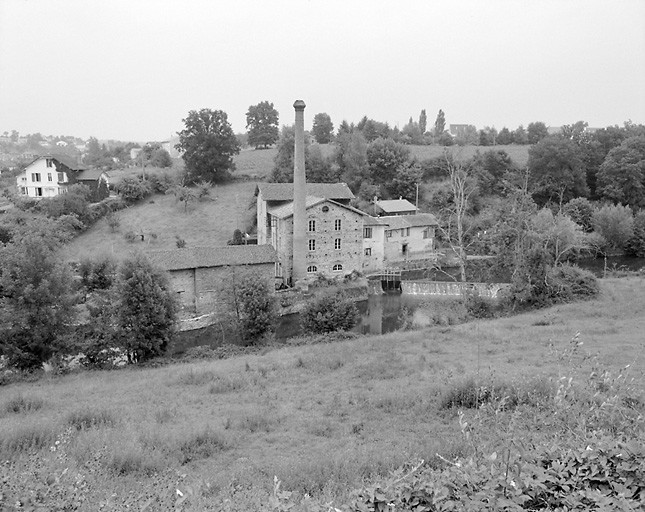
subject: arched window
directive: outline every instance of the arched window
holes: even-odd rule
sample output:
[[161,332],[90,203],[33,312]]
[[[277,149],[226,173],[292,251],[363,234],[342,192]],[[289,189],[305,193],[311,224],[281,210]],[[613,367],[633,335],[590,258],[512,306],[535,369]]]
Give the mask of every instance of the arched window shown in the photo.
[[333,271],[342,271],[343,269],[343,268],[342,264],[335,264],[333,267]]
[[317,267],[315,265],[311,265],[307,267],[307,273],[316,273],[317,271]]

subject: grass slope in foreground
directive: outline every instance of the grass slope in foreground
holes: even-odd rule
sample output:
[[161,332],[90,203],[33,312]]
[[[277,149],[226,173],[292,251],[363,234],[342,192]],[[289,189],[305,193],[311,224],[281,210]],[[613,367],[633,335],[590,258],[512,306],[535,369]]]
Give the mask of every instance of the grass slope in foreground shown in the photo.
[[[122,510],[127,506],[139,510],[169,510],[179,503],[181,510],[274,510],[267,505],[275,474],[297,503],[306,493],[323,502],[345,503],[350,491],[409,461],[420,457],[440,467],[436,452],[448,460],[471,455],[474,449],[486,450],[511,437],[524,445],[585,446],[604,426],[588,421],[584,399],[596,392],[587,385],[592,369],[611,372],[604,385],[610,395],[619,384],[641,409],[644,402],[642,365],[645,325],[641,304],[645,303],[645,281],[641,278],[603,281],[601,298],[507,318],[308,346],[288,346],[256,355],[151,368],[73,374],[6,386],[0,401],[0,467],[4,505],[41,500],[54,510],[66,503],[78,503],[77,510]],[[484,407],[470,410],[462,400],[460,408],[449,405],[468,394],[470,380],[478,390],[505,386],[505,393],[528,398],[517,408]],[[624,417],[608,415],[600,417],[612,437],[634,436],[623,429]],[[457,411],[462,410],[471,435],[464,437]],[[627,364],[632,381],[615,378]],[[562,386],[571,377],[570,394],[562,395]]]

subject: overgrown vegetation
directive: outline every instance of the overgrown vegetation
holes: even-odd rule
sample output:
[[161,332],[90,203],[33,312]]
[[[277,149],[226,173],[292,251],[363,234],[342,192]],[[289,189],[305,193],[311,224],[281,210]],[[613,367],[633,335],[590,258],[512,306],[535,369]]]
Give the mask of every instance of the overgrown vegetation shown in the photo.
[[341,295],[324,294],[310,302],[303,311],[301,317],[301,323],[302,327],[305,332],[315,334],[328,333],[340,330],[350,330],[357,323],[358,312],[352,300]]

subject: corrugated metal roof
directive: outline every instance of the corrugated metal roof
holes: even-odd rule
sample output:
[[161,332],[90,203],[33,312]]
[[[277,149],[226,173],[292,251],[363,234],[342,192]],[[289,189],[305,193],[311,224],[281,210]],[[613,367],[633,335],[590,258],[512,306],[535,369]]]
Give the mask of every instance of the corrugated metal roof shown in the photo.
[[[355,197],[349,188],[345,183],[306,183],[306,190],[307,196],[311,196],[332,199],[352,199]],[[258,189],[261,194],[263,199],[267,201],[293,201],[293,183],[263,183],[258,185]]]
[[276,253],[273,247],[269,245],[238,245],[234,246],[185,248],[163,251],[152,251],[145,254],[151,262],[164,270],[179,270],[195,268],[205,268],[212,267],[272,263],[276,262]]
[[382,200],[376,201],[376,205],[381,208],[385,212],[401,212],[416,211],[416,207],[406,199],[399,199],[395,200]]

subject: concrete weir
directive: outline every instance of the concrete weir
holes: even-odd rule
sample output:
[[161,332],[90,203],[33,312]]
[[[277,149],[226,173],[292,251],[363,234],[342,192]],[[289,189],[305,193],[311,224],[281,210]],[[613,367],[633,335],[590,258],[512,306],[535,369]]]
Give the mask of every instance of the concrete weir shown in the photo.
[[417,281],[401,281],[402,294],[415,295],[440,296],[460,296],[468,294],[475,294],[482,297],[494,299],[498,298],[499,292],[510,285],[503,283],[484,283],[462,282]]

